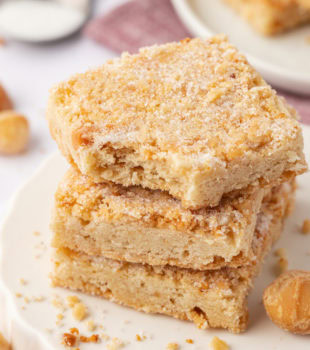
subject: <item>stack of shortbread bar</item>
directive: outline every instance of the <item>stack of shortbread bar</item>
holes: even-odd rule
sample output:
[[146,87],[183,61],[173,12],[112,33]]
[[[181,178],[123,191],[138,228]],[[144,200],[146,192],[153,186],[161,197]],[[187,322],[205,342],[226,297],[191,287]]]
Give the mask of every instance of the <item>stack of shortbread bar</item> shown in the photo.
[[246,300],[254,278],[259,271],[265,255],[281,232],[283,222],[294,200],[294,177],[305,171],[302,133],[294,111],[261,77],[222,35],[207,40],[195,39],[141,49],[137,55],[123,54],[120,58],[109,61],[98,69],[78,75],[54,88],[51,93],[47,112],[51,133],[71,165],[56,193],[55,208],[52,220],[53,244],[55,248],[53,280],[54,285],[97,295],[146,312],[167,314],[177,318],[192,321],[201,328],[220,327],[235,332],[244,331],[247,321]]

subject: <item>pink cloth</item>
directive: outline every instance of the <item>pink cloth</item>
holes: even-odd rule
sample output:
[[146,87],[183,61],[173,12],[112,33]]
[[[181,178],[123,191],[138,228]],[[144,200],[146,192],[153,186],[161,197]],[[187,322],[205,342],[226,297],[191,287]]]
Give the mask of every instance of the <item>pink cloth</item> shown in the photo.
[[[140,47],[156,44],[160,44],[171,41],[176,41],[192,36],[182,23],[176,14],[169,0],[132,0],[114,9],[105,15],[91,20],[85,29],[85,34],[94,40],[118,53],[125,51],[133,53],[138,51]],[[279,94],[283,95],[297,110],[301,116],[301,121],[310,125],[310,98],[291,94],[279,90]]]

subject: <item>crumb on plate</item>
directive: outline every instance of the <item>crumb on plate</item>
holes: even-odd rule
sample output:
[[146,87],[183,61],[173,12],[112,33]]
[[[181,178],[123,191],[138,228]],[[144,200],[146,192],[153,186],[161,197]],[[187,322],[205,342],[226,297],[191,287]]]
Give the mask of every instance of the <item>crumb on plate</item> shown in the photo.
[[216,336],[214,336],[210,344],[209,343],[210,349],[215,350],[228,350],[229,348],[229,347],[226,342],[225,342]]

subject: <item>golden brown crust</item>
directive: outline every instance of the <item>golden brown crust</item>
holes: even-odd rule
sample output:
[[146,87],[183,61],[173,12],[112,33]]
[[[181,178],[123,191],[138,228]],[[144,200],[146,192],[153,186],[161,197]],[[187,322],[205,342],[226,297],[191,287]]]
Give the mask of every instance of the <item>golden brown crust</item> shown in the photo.
[[240,53],[220,35],[206,40],[197,39],[142,49],[138,55],[123,54],[121,58],[108,62],[100,68],[74,77],[68,81],[60,84],[51,91],[47,114],[52,134],[62,151],[71,163],[75,163],[82,173],[91,176],[96,183],[105,180],[121,183],[126,186],[135,185],[168,191],[172,195],[181,200],[184,207],[193,209],[217,205],[223,194],[244,187],[264,177],[270,183],[287,170],[295,174],[305,171],[301,130],[295,118],[296,114],[263,80]]

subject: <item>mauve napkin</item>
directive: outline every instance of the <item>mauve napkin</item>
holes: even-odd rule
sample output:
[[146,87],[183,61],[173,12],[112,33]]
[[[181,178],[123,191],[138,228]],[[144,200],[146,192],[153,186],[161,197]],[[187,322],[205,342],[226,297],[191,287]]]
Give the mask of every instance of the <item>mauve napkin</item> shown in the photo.
[[[103,45],[119,53],[125,51],[132,52],[137,52],[140,47],[155,44],[160,44],[171,41],[177,41],[182,39],[191,35],[176,14],[169,0],[132,0],[117,7],[108,13],[89,22],[84,31],[86,35]],[[279,91],[298,111],[301,116],[301,121],[310,125],[310,98],[296,95],[281,91]]]

